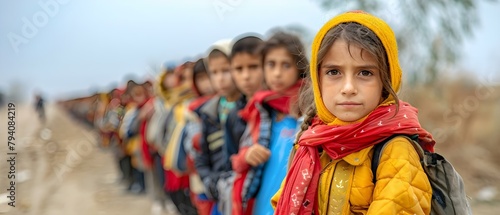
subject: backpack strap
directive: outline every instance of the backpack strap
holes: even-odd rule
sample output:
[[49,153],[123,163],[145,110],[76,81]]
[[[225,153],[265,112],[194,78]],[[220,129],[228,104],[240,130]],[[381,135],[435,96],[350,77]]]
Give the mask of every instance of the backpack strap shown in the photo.
[[375,145],[373,151],[371,167],[373,175],[373,182],[375,185],[376,181],[376,175],[377,169],[379,165],[382,153],[383,150],[389,141],[396,137],[400,136],[408,139],[409,141],[415,149],[419,156],[421,161],[426,162],[424,158],[424,151],[418,143],[418,134],[410,136],[406,135],[397,134],[390,137]]
[[376,174],[378,166],[380,161],[381,155],[381,153],[383,149],[389,141],[395,137],[396,136],[392,136],[375,145],[373,151],[371,167],[373,175],[373,184],[377,183],[376,182]]

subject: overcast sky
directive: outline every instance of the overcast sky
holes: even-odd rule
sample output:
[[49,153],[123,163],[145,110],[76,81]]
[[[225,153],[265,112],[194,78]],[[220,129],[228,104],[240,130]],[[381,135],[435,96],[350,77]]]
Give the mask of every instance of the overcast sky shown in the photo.
[[[0,91],[9,91],[12,82],[20,82],[26,87],[25,96],[31,95],[35,90],[43,91],[51,99],[78,92],[87,92],[91,89],[108,89],[111,85],[121,83],[129,73],[141,78],[148,74],[147,68],[151,63],[159,64],[167,60],[178,60],[204,53],[211,43],[224,38],[231,39],[243,33],[250,32],[265,34],[271,27],[300,24],[314,32],[318,30],[328,17],[315,1],[309,0],[274,1],[266,0],[216,0],[200,1],[146,0],[139,1],[109,0],[52,0],[22,1],[0,0]],[[494,67],[500,67],[498,51],[500,47],[498,20],[500,20],[500,4],[482,3],[480,7],[482,25],[477,28],[474,38],[468,40],[463,49],[464,57],[460,64],[468,70],[476,72],[490,71]],[[43,4],[48,2],[57,2],[46,10]]]

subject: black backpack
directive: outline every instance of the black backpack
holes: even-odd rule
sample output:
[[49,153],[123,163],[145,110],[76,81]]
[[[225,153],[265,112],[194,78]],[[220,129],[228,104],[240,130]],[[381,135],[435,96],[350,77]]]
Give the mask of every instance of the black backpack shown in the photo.
[[373,182],[376,183],[376,174],[382,153],[387,143],[395,137],[399,136],[407,138],[419,155],[421,164],[428,178],[432,188],[431,213],[433,215],[448,215],[452,214],[459,215],[463,215],[472,214],[470,205],[466,195],[463,181],[461,177],[451,164],[442,155],[424,150],[418,142],[418,135],[414,135],[410,137],[405,135],[395,135],[374,146],[371,168],[373,173]]

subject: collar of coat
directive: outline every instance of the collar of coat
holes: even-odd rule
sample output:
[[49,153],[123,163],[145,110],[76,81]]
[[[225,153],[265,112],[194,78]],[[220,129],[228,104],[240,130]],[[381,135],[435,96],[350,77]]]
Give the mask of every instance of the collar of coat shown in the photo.
[[[374,146],[370,146],[370,147],[365,148],[357,152],[352,153],[340,159],[341,160],[343,160],[352,166],[359,166],[363,164],[367,159],[371,159],[370,154],[370,152]],[[326,153],[321,153],[320,158],[322,165],[325,165],[325,166],[322,166],[322,169],[324,169],[326,165],[328,161],[331,160]],[[328,159],[329,160],[327,160],[324,159]]]
[[221,97],[219,96],[214,96],[213,98],[208,101],[201,107],[200,112],[200,117],[202,113],[204,115],[205,115],[214,120],[217,122],[219,121],[218,116],[218,109],[219,101]]
[[369,155],[371,150],[374,147],[372,146],[365,148],[357,152],[352,153],[348,155],[343,158],[342,159],[348,163],[353,166],[359,166],[363,164],[367,159],[370,159]]

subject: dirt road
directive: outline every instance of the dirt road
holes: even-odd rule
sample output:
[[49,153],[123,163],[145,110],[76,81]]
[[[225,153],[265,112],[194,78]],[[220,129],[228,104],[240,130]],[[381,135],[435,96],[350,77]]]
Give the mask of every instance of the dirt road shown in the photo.
[[[8,184],[10,180],[6,177],[10,165],[3,159],[7,152],[7,143],[0,145],[0,154],[2,158],[0,164],[1,181],[0,186],[0,214],[39,215],[86,215],[91,214],[122,215],[151,214],[151,204],[147,195],[135,195],[126,193],[124,187],[118,181],[118,176],[112,154],[97,147],[94,133],[77,123],[64,112],[53,106],[47,107],[47,116],[48,120],[45,125],[41,124],[30,106],[16,107],[16,150],[18,154],[16,158],[16,191],[15,208],[7,205],[11,201],[7,197]],[[0,129],[7,130],[6,123],[2,123]],[[7,116],[6,110],[1,110],[1,116]]]

